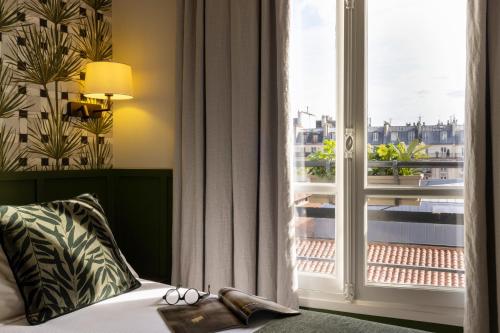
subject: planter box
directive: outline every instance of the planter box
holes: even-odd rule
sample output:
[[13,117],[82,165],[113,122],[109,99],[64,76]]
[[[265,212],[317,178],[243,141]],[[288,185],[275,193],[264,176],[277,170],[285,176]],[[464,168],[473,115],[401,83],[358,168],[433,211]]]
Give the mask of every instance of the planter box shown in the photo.
[[[368,185],[392,185],[415,186],[420,186],[421,182],[423,178],[423,174],[418,175],[408,176],[399,176],[397,179],[393,176],[368,176]],[[390,206],[403,205],[420,206],[421,198],[368,198],[368,205],[379,205]]]
[[[418,175],[408,176],[399,176],[397,179],[393,176],[368,176],[368,185],[391,185],[414,186],[420,186],[423,178],[423,174]],[[375,205],[392,206],[403,205],[420,206],[421,198],[369,198],[368,201],[369,205]],[[335,196],[325,195],[319,195],[315,194],[308,198],[308,201],[312,203],[335,203]],[[319,177],[312,175],[314,176],[309,176],[309,181],[313,183],[328,183],[332,181]]]

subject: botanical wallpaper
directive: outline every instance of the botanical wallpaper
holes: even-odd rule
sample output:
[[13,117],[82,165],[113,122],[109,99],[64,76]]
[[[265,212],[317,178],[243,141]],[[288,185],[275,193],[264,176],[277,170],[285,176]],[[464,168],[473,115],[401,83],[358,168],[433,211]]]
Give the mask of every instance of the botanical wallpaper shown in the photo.
[[67,101],[87,100],[80,93],[85,76],[84,69],[86,62],[110,60],[112,56],[111,33],[111,0],[0,0],[0,172],[47,170],[92,169],[110,168],[112,164],[112,114],[105,112],[102,118],[85,121],[74,117],[70,118],[64,117]]

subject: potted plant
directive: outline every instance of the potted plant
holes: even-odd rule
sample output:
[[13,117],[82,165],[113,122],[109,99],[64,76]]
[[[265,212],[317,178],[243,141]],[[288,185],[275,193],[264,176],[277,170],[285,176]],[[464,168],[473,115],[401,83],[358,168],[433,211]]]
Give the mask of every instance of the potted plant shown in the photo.
[[[311,182],[322,183],[330,183],[335,182],[335,175],[336,141],[329,139],[324,140],[322,149],[311,154],[307,157],[307,161],[314,161],[323,162],[321,166],[306,167],[307,174]],[[321,204],[328,203],[335,203],[335,196],[331,195],[317,194],[309,196],[308,201],[311,203],[317,203]]]
[[[336,141],[334,140],[327,139],[324,140],[322,149],[311,154],[307,156],[307,161],[317,161],[324,162],[325,166],[319,166],[307,167],[307,173],[312,183],[313,182],[335,182],[335,161],[336,155],[335,151],[336,147]],[[330,167],[327,165],[330,164]]]
[[[381,144],[375,147],[368,146],[368,160],[387,161],[410,161],[427,158],[425,151],[427,147],[422,143],[417,140],[413,140],[408,146],[404,142],[400,142],[396,145],[392,144]],[[397,175],[394,174],[395,170],[392,168],[369,168],[368,181],[369,185],[395,185],[420,186],[423,176],[422,169],[403,167],[397,169]],[[392,205],[401,204],[419,204],[420,199],[404,199],[388,198],[378,199],[369,199],[370,204]]]

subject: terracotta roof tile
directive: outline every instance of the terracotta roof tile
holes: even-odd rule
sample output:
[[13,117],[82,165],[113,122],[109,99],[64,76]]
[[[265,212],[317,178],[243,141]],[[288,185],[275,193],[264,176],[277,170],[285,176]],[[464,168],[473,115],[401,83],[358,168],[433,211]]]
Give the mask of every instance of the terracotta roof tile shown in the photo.
[[[457,248],[417,245],[380,243],[369,243],[367,257],[368,262],[367,271],[367,282],[372,283],[384,283],[421,285],[445,287],[465,287],[464,257],[463,248]],[[305,272],[333,274],[335,267],[335,240],[309,239],[302,238],[297,240],[297,252],[298,270]]]

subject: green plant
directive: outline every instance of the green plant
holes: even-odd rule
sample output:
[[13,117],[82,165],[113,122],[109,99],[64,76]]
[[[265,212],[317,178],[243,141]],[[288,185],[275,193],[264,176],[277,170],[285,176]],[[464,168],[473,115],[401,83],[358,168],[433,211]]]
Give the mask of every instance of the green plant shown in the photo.
[[329,180],[335,180],[335,159],[336,155],[335,151],[336,147],[336,141],[334,140],[327,139],[324,140],[322,149],[311,154],[307,158],[308,161],[323,161],[331,164],[332,166],[328,168],[325,166],[321,166],[307,167],[307,171],[309,175]]
[[[110,60],[112,56],[111,32],[109,24],[103,19],[99,20],[97,10],[105,11],[111,7],[111,1],[86,1],[89,6],[93,8],[94,12],[82,20],[82,24],[85,28],[87,34],[76,36],[76,51],[85,54],[88,60],[93,61],[103,61]],[[111,145],[105,142],[100,144],[100,137],[108,133],[112,130],[113,120],[111,114],[103,114],[102,118],[91,119],[84,121],[79,121],[74,126],[93,134],[94,138],[90,141],[88,146],[85,146],[82,152],[88,160],[87,165],[83,168],[98,169],[102,169],[111,164],[111,160],[112,154]],[[98,101],[89,101],[96,103]]]
[[31,142],[27,153],[49,157],[55,160],[54,169],[59,170],[63,168],[61,162],[62,158],[69,158],[81,149],[79,131],[74,129],[70,122],[63,120],[63,111],[59,99],[59,83],[73,81],[77,76],[81,67],[81,60],[79,55],[69,51],[73,48],[72,35],[60,31],[61,25],[71,23],[77,19],[79,5],[75,0],[65,3],[58,0],[48,0],[43,2],[35,0],[25,3],[25,8],[40,15],[55,24],[51,28],[38,29],[33,25],[22,28],[18,33],[18,37],[22,37],[25,41],[23,46],[11,41],[11,48],[16,51],[8,57],[13,64],[24,63],[22,67],[15,67],[14,74],[16,82],[30,83],[40,85],[47,93],[50,84],[54,85],[55,97],[47,96],[48,110],[48,119],[39,118],[29,126],[29,134]]
[[45,156],[55,160],[55,169],[60,170],[63,168],[61,162],[62,158],[69,158],[74,154],[80,151],[81,147],[80,140],[80,133],[73,128],[70,122],[63,119],[62,110],[54,113],[51,109],[49,116],[46,120],[39,118],[34,121],[32,126],[29,127],[29,134],[32,142],[28,149],[29,153]]
[[86,146],[82,149],[82,156],[87,158],[87,165],[80,166],[80,169],[103,169],[112,167],[111,162],[112,153],[110,143],[104,143],[100,144],[94,142],[94,144],[90,144]]
[[96,12],[98,11],[105,12],[111,9],[112,5],[112,0],[84,0],[84,2]]
[[20,165],[19,160],[21,158],[26,158],[27,154],[26,150],[22,149],[16,141],[16,134],[13,129],[8,129],[5,124],[0,127],[0,172],[10,172],[17,171],[24,168]]
[[53,0],[49,0],[39,1],[35,0],[33,1],[29,1],[24,4],[24,8],[42,17],[55,24],[56,26],[61,25],[67,25],[73,22],[78,18],[79,6],[79,2],[73,0],[69,1]]
[[17,52],[7,56],[13,64],[24,63],[24,68],[14,68],[16,81],[41,85],[46,90],[49,83],[53,83],[57,86],[59,82],[73,81],[79,73],[81,65],[81,60],[79,55],[67,52],[71,49],[72,43],[71,35],[61,33],[54,27],[47,30],[39,30],[34,26],[29,26],[22,29],[18,34],[18,36],[25,39],[25,46],[20,46],[13,42],[9,46]]
[[[400,142],[396,145],[392,144],[382,144],[375,147],[369,147],[368,152],[368,160],[391,161],[409,161],[428,158],[425,152],[427,146],[423,143],[419,142],[419,140],[414,140],[407,146],[404,142]],[[398,175],[403,176],[417,175],[421,173],[421,170],[416,168],[398,168]],[[372,168],[369,173],[371,175],[393,175],[393,168]]]
[[99,61],[110,60],[112,56],[111,29],[109,23],[104,20],[98,20],[95,13],[83,19],[82,20],[82,24],[85,28],[86,34],[76,36],[76,50],[85,54],[88,60],[93,61]]
[[0,118],[9,118],[24,105],[25,101],[25,96],[17,93],[16,87],[13,84],[13,73],[8,67],[4,65],[2,60],[0,60]]
[[9,5],[7,0],[0,0],[0,33],[4,33],[9,32],[15,29],[18,25],[18,19],[17,15],[18,11],[16,7],[16,3],[12,1]]
[[[19,158],[27,158],[27,153],[25,149],[22,149],[16,139],[16,134],[13,129],[7,128],[4,123],[0,128],[0,172],[7,172],[16,171],[23,168],[19,162]],[[13,79],[11,70],[0,61],[0,119],[10,117],[24,105],[26,96],[18,94],[15,88],[12,84]]]
[[111,146],[107,143],[99,144],[99,137],[108,133],[112,130],[113,122],[112,113],[106,113],[100,118],[92,118],[85,121],[79,121],[74,124],[75,127],[88,132],[94,135],[93,141],[89,143],[89,145],[84,147],[83,154],[89,159],[86,168],[95,169],[101,169],[110,164],[112,155]]

